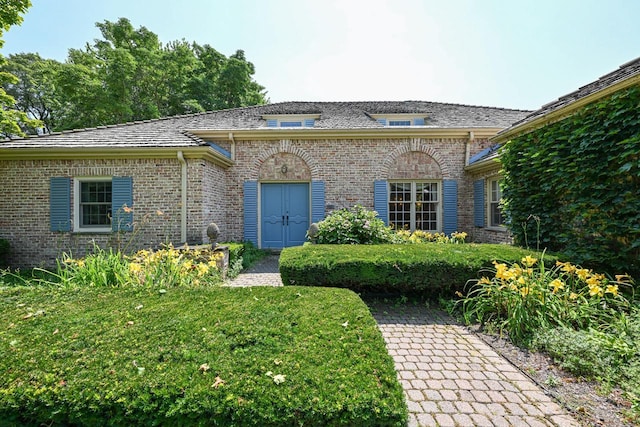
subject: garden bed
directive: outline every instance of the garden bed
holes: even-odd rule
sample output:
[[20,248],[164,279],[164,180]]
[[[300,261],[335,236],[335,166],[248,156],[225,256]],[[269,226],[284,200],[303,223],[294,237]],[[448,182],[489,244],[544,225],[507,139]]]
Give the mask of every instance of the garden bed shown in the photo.
[[381,335],[365,304],[348,290],[298,287],[222,289],[218,288],[91,288],[6,288],[0,290],[0,425],[127,425],[133,422],[140,425],[405,425],[407,416],[403,393]]

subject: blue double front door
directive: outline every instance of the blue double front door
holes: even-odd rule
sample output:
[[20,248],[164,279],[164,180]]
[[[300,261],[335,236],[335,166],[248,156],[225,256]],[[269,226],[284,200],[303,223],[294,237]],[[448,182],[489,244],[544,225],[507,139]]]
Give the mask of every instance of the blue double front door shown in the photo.
[[306,235],[309,225],[309,212],[310,208],[309,195],[309,183],[262,183],[261,188],[261,248],[280,248],[301,245],[306,241]]

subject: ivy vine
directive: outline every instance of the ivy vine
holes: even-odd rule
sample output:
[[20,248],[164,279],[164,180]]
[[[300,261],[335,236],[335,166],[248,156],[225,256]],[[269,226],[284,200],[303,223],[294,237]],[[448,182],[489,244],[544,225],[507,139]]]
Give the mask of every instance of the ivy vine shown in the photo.
[[503,148],[501,158],[505,175],[504,200],[510,228],[518,244],[544,247],[564,254],[574,262],[611,272],[631,274],[640,278],[640,86],[633,86],[588,105],[567,118],[511,140]]

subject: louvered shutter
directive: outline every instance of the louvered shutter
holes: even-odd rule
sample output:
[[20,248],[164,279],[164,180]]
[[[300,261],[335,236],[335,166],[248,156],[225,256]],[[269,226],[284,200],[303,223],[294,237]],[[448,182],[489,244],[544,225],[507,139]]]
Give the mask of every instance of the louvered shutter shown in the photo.
[[375,180],[374,183],[374,210],[378,213],[378,217],[382,219],[388,225],[388,186],[386,180]]
[[474,193],[474,225],[477,227],[485,227],[485,181],[482,179],[474,181],[473,185]]
[[443,232],[448,235],[458,230],[457,205],[458,201],[457,188],[457,181],[453,180],[443,180]]
[[125,209],[133,209],[133,181],[132,177],[112,177],[112,231],[133,231],[133,211],[126,212]]
[[71,178],[65,177],[52,177],[50,180],[50,230],[58,232],[67,232],[71,230]]
[[243,200],[244,212],[244,240],[252,242],[254,245],[258,246],[258,185],[257,181],[245,181],[243,187],[244,196]]
[[315,180],[311,182],[312,212],[312,222],[316,223],[324,219],[325,215],[325,182],[320,180]]

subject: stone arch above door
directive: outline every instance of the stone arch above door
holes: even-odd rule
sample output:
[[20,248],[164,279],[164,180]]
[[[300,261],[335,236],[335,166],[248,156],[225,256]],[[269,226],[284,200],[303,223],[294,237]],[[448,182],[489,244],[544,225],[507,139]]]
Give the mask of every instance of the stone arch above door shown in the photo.
[[288,153],[278,153],[272,155],[262,162],[259,170],[258,179],[261,181],[311,181],[311,171],[304,159],[294,154]]
[[253,178],[262,181],[309,181],[318,174],[316,162],[309,156],[307,152],[296,146],[291,140],[281,140],[279,146],[274,146],[262,151],[255,161],[252,174]]

